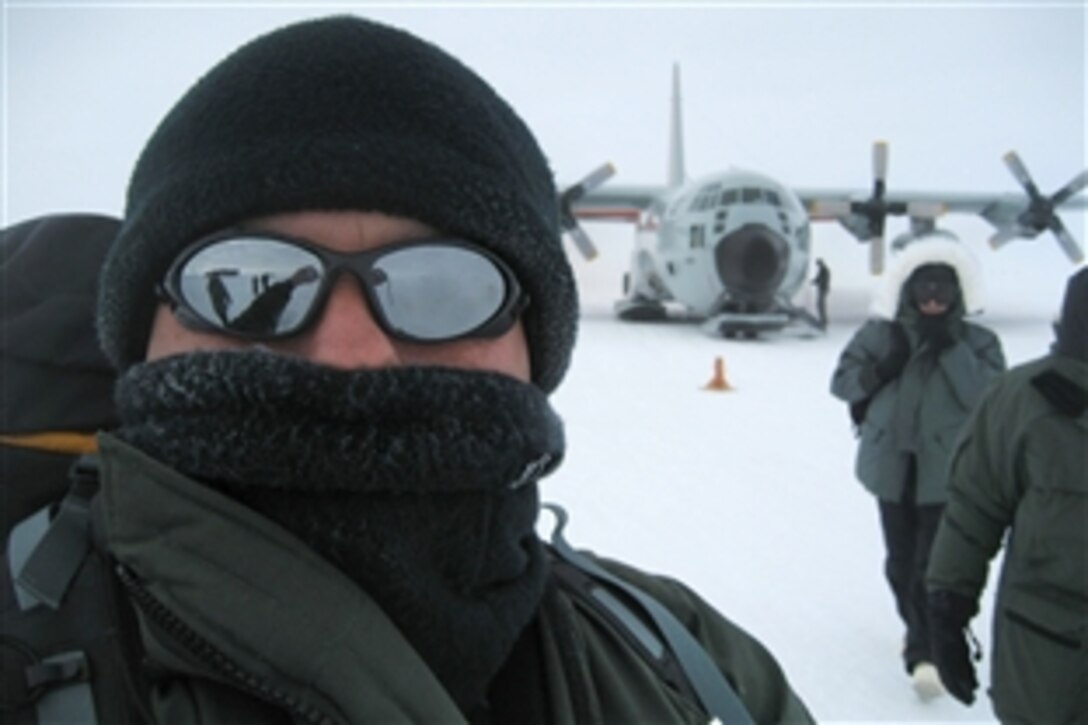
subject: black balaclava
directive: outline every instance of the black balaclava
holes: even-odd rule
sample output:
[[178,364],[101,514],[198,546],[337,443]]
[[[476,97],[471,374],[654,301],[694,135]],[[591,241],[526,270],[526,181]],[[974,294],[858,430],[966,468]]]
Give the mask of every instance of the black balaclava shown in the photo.
[[1088,362],[1088,268],[1083,268],[1068,279],[1063,301],[1061,316],[1056,328],[1055,352],[1073,358]]
[[117,399],[123,424],[117,435],[164,463],[232,497],[284,527],[340,569],[378,602],[424,659],[463,711],[479,704],[517,638],[534,614],[544,587],[545,559],[534,528],[538,507],[537,480],[558,465],[565,450],[561,423],[538,388],[498,373],[434,367],[404,367],[348,372],[261,350],[196,352],[133,366],[119,381]]
[[[940,263],[922,264],[915,269],[906,282],[902,292],[907,312],[905,318],[917,331],[920,339],[932,353],[938,354],[954,342],[954,326],[961,324],[964,309],[957,273],[951,265]],[[923,314],[920,310],[921,304],[933,300],[946,306],[946,311],[938,315]]]
[[955,271],[949,264],[926,264],[917,268],[911,275],[906,286],[912,301],[917,308],[927,301],[936,301],[951,309],[960,295],[958,278]]

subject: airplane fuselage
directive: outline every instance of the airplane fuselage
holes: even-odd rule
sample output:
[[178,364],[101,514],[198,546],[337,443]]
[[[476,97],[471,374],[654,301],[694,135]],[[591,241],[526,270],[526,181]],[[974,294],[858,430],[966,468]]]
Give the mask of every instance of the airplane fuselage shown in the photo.
[[637,303],[641,301],[651,306],[670,301],[681,304],[692,317],[707,318],[725,313],[757,313],[774,311],[786,306],[806,278],[810,249],[810,233],[807,215],[796,194],[772,178],[754,172],[734,170],[709,176],[679,188],[651,206],[637,226],[636,241],[626,292],[628,297],[616,306],[622,317],[645,317]]

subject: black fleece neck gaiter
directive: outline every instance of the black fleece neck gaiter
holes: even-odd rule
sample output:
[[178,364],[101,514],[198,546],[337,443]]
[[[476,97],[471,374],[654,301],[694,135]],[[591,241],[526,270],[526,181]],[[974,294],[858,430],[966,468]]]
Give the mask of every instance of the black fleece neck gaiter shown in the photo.
[[200,352],[133,366],[118,382],[117,397],[122,426],[117,435],[169,466],[228,495],[283,526],[344,572],[381,605],[464,711],[477,703],[535,610],[543,590],[545,571],[542,547],[534,529],[538,506],[537,479],[556,468],[564,452],[562,424],[538,388],[497,373],[439,368],[410,367],[347,372],[257,350],[237,352]]

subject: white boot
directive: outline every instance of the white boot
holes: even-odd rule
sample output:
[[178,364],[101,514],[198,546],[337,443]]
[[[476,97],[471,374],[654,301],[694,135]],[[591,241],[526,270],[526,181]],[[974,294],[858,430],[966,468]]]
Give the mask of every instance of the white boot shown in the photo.
[[911,673],[912,684],[919,698],[925,702],[944,694],[945,690],[935,666],[929,662],[921,661],[915,665]]

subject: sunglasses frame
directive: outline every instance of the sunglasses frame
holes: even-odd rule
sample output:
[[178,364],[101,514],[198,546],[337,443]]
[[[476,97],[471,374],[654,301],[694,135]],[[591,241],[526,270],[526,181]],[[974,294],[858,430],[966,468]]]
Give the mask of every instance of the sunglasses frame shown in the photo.
[[[516,322],[529,304],[529,297],[519,283],[515,274],[505,262],[485,248],[468,240],[454,237],[433,237],[405,240],[358,252],[345,253],[334,251],[303,238],[271,232],[236,228],[215,233],[201,238],[184,248],[172,262],[162,282],[157,285],[156,292],[160,300],[168,305],[182,325],[196,331],[211,332],[235,338],[258,342],[287,339],[301,334],[311,327],[325,307],[333,284],[344,271],[352,274],[359,283],[373,319],[388,336],[398,340],[419,344],[441,344],[469,338],[495,338],[507,332]],[[204,317],[191,305],[182,292],[181,279],[185,266],[201,251],[222,242],[243,239],[276,241],[303,249],[319,259],[322,267],[318,290],[309,309],[297,326],[288,331],[266,334],[229,329]],[[376,260],[393,252],[420,246],[461,248],[475,253],[490,261],[499,272],[506,286],[506,299],[489,318],[476,327],[459,334],[441,338],[420,338],[395,327],[387,318],[367,276]]]

